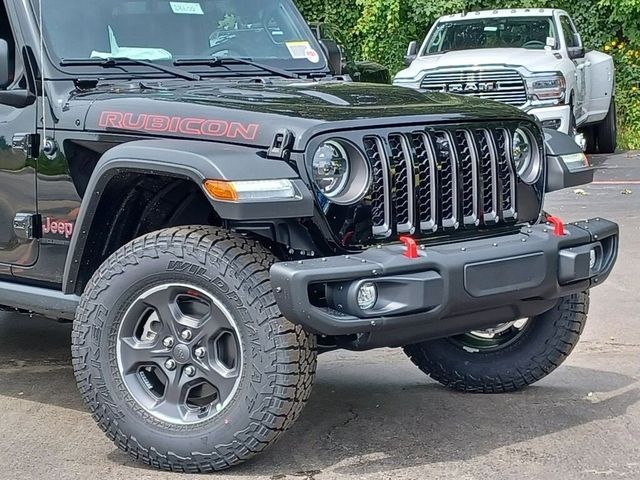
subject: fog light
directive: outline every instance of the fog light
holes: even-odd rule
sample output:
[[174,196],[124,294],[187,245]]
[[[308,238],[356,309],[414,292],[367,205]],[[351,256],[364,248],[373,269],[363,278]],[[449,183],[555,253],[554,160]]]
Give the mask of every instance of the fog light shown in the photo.
[[595,249],[591,249],[590,254],[590,262],[589,266],[592,271],[596,266],[597,260],[597,253]]
[[366,282],[361,285],[358,290],[357,295],[357,299],[358,307],[362,310],[369,310],[373,308],[377,302],[378,296],[377,288],[375,284],[371,282]]

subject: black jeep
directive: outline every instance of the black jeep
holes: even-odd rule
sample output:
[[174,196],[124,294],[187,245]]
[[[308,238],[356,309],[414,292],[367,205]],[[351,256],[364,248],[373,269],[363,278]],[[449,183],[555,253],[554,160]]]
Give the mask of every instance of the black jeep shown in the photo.
[[73,365],[81,393],[96,422],[123,451],[157,468],[191,472],[219,470],[238,464],[268,447],[298,416],[310,394],[318,353],[336,348],[362,350],[401,346],[421,370],[448,387],[469,392],[508,392],[536,382],[560,365],[576,344],[586,321],[590,288],[605,281],[617,258],[618,227],[602,218],[568,225],[542,211],[545,192],[591,180],[594,176],[574,143],[559,134],[545,133],[530,117],[509,106],[438,93],[422,94],[407,89],[344,82],[332,75],[322,50],[290,0],[161,0],[5,0],[0,16],[0,304],[2,308],[73,320]]

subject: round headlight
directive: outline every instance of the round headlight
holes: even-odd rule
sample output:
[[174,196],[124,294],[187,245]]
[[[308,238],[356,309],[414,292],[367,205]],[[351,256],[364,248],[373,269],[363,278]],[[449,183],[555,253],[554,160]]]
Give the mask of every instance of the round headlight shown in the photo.
[[326,141],[319,147],[314,156],[312,167],[314,180],[318,188],[326,197],[330,199],[337,196],[342,193],[347,183],[349,177],[350,167],[348,155],[344,147],[336,141]]
[[532,150],[531,143],[526,133],[522,129],[518,129],[514,132],[512,154],[515,168],[519,176],[525,173],[532,158]]
[[353,205],[362,199],[368,190],[371,180],[370,166],[364,156],[354,145],[347,141],[339,139],[331,139],[323,142],[317,149],[313,157],[311,167],[313,180],[320,193],[333,203],[343,205]]
[[541,160],[534,141],[530,133],[523,129],[519,128],[514,132],[512,146],[512,157],[515,170],[518,175],[525,183],[532,184],[538,180],[541,169]]

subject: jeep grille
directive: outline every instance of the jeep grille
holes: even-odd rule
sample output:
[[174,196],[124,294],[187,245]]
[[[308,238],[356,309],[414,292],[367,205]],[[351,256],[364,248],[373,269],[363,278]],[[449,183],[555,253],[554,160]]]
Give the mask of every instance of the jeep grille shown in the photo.
[[513,223],[517,221],[517,182],[510,155],[511,131],[501,127],[489,128],[451,128],[415,130],[381,135],[365,135],[362,140],[365,154],[371,164],[372,184],[370,195],[372,232],[375,237],[389,237],[395,234],[432,234],[437,231],[454,231],[460,229]]
[[523,106],[527,101],[527,96],[525,83],[522,77],[516,70],[508,69],[496,69],[494,70],[471,70],[443,71],[428,73],[424,78],[421,84],[422,89],[432,92],[443,92],[463,94],[496,101],[519,107]]

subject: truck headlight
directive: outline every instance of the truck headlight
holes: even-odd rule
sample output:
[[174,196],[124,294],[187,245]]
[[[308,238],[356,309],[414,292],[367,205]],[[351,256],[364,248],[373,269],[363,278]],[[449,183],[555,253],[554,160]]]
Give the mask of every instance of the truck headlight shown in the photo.
[[311,167],[312,178],[320,193],[335,204],[347,205],[358,203],[366,193],[370,184],[370,169],[369,164],[357,148],[350,143],[339,139],[331,139],[323,142],[316,150],[313,157]]
[[542,169],[542,161],[534,139],[531,133],[525,129],[519,128],[514,131],[512,142],[512,157],[514,168],[519,177],[527,184],[533,184],[538,180]]
[[527,81],[528,90],[531,97],[535,100],[556,100],[561,101],[565,99],[566,93],[566,81],[564,77],[561,73],[551,73],[547,74],[528,78]]

